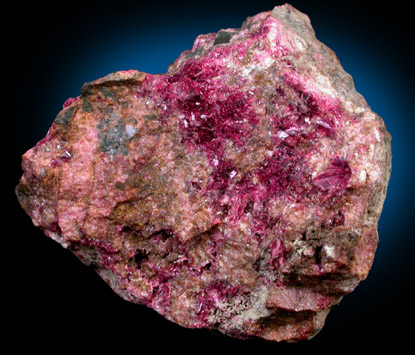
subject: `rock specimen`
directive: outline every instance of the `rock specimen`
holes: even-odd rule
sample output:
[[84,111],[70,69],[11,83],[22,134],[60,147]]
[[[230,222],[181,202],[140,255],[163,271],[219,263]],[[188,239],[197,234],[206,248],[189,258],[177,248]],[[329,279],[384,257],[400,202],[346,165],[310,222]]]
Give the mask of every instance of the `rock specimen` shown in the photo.
[[80,97],[67,100],[44,139],[23,155],[23,175],[16,190],[19,201],[38,227],[93,268],[124,299],[151,307],[168,319],[185,327],[216,329],[230,336],[244,338],[256,336],[275,341],[295,341],[312,337],[321,329],[329,309],[368,275],[378,242],[377,225],[385,196],[391,167],[390,137],[381,118],[372,112],[362,96],[356,92],[351,78],[342,68],[334,53],[316,39],[308,17],[287,4],[247,19],[240,29],[228,29],[197,37],[192,50],[184,52],[169,68],[167,74],[153,75],[132,70],[117,72],[83,86]]

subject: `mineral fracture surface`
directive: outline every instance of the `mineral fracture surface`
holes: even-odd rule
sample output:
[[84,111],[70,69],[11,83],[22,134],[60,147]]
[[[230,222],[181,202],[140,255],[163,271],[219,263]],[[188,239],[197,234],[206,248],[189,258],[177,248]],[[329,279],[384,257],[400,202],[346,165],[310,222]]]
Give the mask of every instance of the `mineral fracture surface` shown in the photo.
[[334,53],[316,38],[308,17],[288,4],[249,18],[240,27],[198,36],[192,49],[182,53],[165,74],[153,75],[134,70],[120,71],[84,85],[80,96],[66,101],[45,137],[23,156],[23,175],[16,190],[19,201],[36,226],[92,267],[124,299],[150,307],[168,319],[185,327],[214,329],[234,337],[259,337],[274,341],[296,341],[313,337],[322,328],[329,310],[366,277],[372,264],[378,240],[377,227],[391,170],[391,138],[381,118],[373,113],[362,96],[355,90],[351,76],[345,73]]

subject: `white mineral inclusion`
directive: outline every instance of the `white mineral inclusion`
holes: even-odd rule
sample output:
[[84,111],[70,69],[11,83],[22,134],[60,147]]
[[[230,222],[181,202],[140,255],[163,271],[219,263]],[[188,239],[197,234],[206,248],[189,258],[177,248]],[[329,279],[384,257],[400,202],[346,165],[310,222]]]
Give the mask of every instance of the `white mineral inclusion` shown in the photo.
[[327,257],[331,257],[335,254],[333,253],[334,251],[334,246],[329,245],[325,244],[323,248],[325,252]]
[[366,180],[367,175],[366,170],[362,169],[364,170],[361,170],[359,177],[359,178],[361,182],[365,182]]
[[289,134],[288,134],[284,131],[280,130],[282,131],[278,131],[277,136],[282,139],[283,139],[289,136]]
[[127,124],[125,127],[126,132],[127,136],[129,139],[133,137],[137,132],[136,128],[134,126]]

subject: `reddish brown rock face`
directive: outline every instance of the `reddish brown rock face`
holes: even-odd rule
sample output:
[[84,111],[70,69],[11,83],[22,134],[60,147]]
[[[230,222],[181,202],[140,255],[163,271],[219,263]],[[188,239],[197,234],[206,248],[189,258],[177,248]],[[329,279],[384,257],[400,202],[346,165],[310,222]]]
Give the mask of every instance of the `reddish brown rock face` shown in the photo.
[[23,175],[16,190],[19,201],[37,226],[96,270],[120,296],[129,301],[144,304],[184,327],[216,329],[231,336],[243,338],[256,336],[275,341],[295,341],[312,337],[321,329],[329,309],[368,275],[378,241],[377,224],[385,197],[391,162],[390,137],[381,118],[371,111],[364,99],[354,88],[351,77],[344,72],[333,52],[316,39],[308,17],[287,4],[247,19],[240,29],[228,29],[198,37],[191,51],[185,51],[170,67],[166,74],[152,75],[132,70],[114,73],[83,86],[80,97],[67,100],[45,138],[23,156]]

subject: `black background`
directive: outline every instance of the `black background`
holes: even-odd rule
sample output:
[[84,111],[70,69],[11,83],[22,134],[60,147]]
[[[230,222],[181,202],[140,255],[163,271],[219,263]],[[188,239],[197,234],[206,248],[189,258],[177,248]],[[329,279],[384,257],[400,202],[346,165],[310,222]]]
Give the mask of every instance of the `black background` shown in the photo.
[[[3,13],[2,38],[3,74],[6,78],[5,95],[2,99],[4,128],[7,184],[2,252],[4,309],[5,339],[16,349],[46,350],[85,349],[145,352],[149,344],[151,351],[189,352],[210,351],[297,353],[324,349],[331,352],[362,346],[375,347],[393,344],[396,349],[409,343],[413,318],[412,267],[414,212],[414,144],[410,134],[414,129],[414,86],[413,27],[408,2],[306,1],[291,1],[292,5],[309,15],[318,37],[337,53],[345,69],[353,75],[358,91],[362,92],[374,110],[383,117],[394,140],[394,171],[379,230],[381,241],[370,276],[329,313],[324,330],[312,340],[298,344],[275,344],[256,339],[247,341],[233,339],[204,330],[188,330],[168,321],[149,309],[123,301],[90,269],[36,228],[18,204],[13,190],[22,173],[20,169],[21,155],[43,138],[65,99],[70,96],[78,96],[83,83],[117,70],[134,69],[155,73],[164,71],[180,52],[191,47],[195,35],[230,27],[238,27],[246,17],[268,10],[284,2],[268,1],[151,2],[74,2],[60,3],[21,3],[13,5]],[[132,37],[136,40],[129,46]]]

